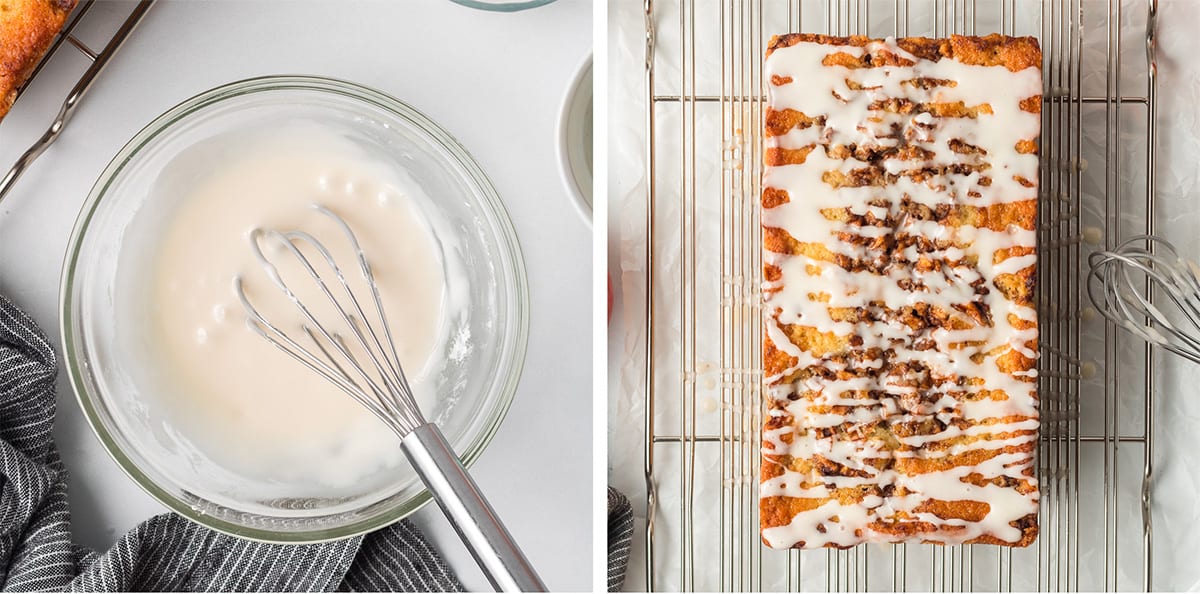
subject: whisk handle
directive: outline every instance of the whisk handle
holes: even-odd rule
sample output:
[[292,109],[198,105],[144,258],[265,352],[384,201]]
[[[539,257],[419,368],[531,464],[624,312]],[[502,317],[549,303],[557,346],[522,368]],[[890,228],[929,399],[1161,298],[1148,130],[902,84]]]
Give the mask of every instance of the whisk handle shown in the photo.
[[545,592],[546,588],[501,521],[460,462],[436,425],[427,423],[412,431],[402,442],[403,450],[417,472],[433,495],[439,506],[495,589],[506,592]]

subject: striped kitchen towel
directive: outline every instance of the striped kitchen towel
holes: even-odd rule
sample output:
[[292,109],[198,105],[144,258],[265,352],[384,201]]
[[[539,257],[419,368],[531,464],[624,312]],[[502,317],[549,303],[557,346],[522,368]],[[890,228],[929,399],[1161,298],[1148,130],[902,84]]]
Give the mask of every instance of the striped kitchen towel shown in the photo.
[[607,583],[608,591],[613,592],[621,590],[626,576],[631,551],[633,532],[633,513],[631,504],[625,496],[614,488],[608,487],[608,554]]
[[67,495],[67,474],[55,447],[51,432],[55,414],[56,361],[52,346],[31,319],[0,295],[0,589],[7,591],[335,591],[458,591],[463,588],[446,564],[407,520],[371,534],[330,543],[307,545],[276,545],[248,541],[217,533],[171,514],[154,517],[122,537],[112,549],[100,555],[72,543]]

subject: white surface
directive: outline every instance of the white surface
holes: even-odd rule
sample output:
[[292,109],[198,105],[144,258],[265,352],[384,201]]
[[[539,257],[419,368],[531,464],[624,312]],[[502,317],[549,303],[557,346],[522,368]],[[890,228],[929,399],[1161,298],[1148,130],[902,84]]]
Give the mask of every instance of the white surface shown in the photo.
[[[644,360],[641,355],[645,339],[645,155],[644,16],[639,2],[609,1],[610,118],[609,123],[609,268],[616,298],[609,334],[609,481],[633,500],[636,519],[631,568],[625,589],[644,588],[644,548],[645,488],[642,465]],[[1194,396],[1200,367],[1162,353],[1156,371],[1155,478],[1152,484],[1154,587],[1165,590],[1200,590],[1200,565],[1194,561],[1200,544],[1200,507],[1196,502],[1200,445],[1200,400]],[[1195,164],[1200,156],[1200,63],[1195,62],[1200,3],[1194,0],[1162,0],[1160,7],[1158,190],[1159,233],[1176,243],[1181,253],[1195,260],[1200,256],[1200,236],[1195,231],[1200,215],[1200,181]],[[1120,497],[1117,501],[1122,554],[1120,588],[1140,588],[1140,514],[1138,498],[1142,450],[1133,444],[1120,446]],[[658,519],[670,528],[660,532],[659,585],[670,584],[678,575],[670,534],[678,523],[678,475],[669,470],[679,460],[658,450],[665,478]],[[1141,146],[1134,140],[1145,111],[1130,106],[1123,111],[1122,149],[1125,197],[1133,212],[1142,201]],[[1099,578],[1085,571],[1103,565],[1100,529],[1104,521],[1096,494],[1083,498],[1089,513],[1081,514],[1083,583],[1096,583]],[[656,278],[660,311],[677,309],[678,257],[663,246],[679,246],[677,235],[668,229],[656,243],[661,265],[672,271]],[[660,221],[677,221],[679,154],[665,148],[659,187]],[[1127,1],[1122,49],[1127,64],[1135,64],[1145,50],[1140,36],[1146,1]],[[1098,419],[1103,393],[1103,373],[1087,376],[1095,360],[1083,366],[1082,411],[1085,421]],[[678,335],[677,316],[656,317],[666,360],[679,355],[668,342]],[[697,584],[711,584],[712,548],[696,546]],[[696,543],[712,542],[714,508],[696,509],[698,528]],[[1140,374],[1122,376],[1123,410],[1130,400],[1140,401]],[[677,36],[678,16],[661,16],[659,44],[670,44]],[[1101,464],[1094,459],[1080,465],[1086,486],[1099,485]],[[658,71],[660,85],[678,85],[679,70],[666,59]],[[1089,31],[1105,33],[1094,21],[1103,17],[1103,0],[1088,0]],[[1140,410],[1126,410],[1121,422],[1123,434],[1135,434],[1140,426]],[[714,47],[701,47],[698,59],[701,72],[721,58]],[[1142,94],[1143,85],[1134,83],[1142,73],[1129,68],[1123,93]],[[702,118],[697,127],[704,138],[719,138],[719,124]],[[1131,340],[1123,339],[1122,364],[1142,356]],[[1092,151],[1104,138],[1093,122],[1084,140]],[[659,109],[660,126],[679,126],[671,108]],[[718,489],[699,484],[695,501],[707,502]],[[1103,77],[1085,77],[1085,89],[1103,91]],[[710,458],[697,464],[700,476],[717,472]],[[1104,59],[1091,54],[1087,71],[1103,70]],[[661,372],[659,381],[670,382],[679,369],[677,364]],[[699,262],[700,278],[712,278],[712,262]],[[697,19],[698,27],[712,35],[718,24]],[[1091,167],[1084,179],[1103,180],[1101,167]],[[1085,184],[1085,195],[1095,197],[1104,185]],[[670,411],[676,398],[662,397],[659,406]],[[710,201],[699,206],[703,216],[718,207]],[[701,178],[701,190],[720,182]],[[1085,232],[1086,250],[1096,249],[1094,243]],[[806,590],[825,587],[805,580]],[[1131,212],[1127,224],[1141,226]],[[768,568],[763,583],[774,579]],[[697,311],[713,310],[702,302]],[[710,150],[699,158],[716,158]],[[806,574],[823,576],[819,568]]]
[[[555,125],[559,106],[577,67],[590,50],[592,5],[585,0],[561,0],[545,7],[509,14],[472,10],[444,0],[400,2],[162,2],[153,9],[86,98],[62,137],[34,166],[0,205],[0,291],[25,308],[57,343],[59,279],[64,250],[77,213],[94,180],[114,153],[149,120],[186,98],[214,86],[252,76],[287,73],[327,75],[369,85],[400,98],[438,122],[467,147],[494,182],[509,211],[524,250],[531,291],[531,333],[524,376],[507,420],[475,467],[475,477],[551,589],[591,590],[591,424],[591,343],[570,320],[590,320],[590,229],[569,199],[551,199],[566,193],[557,169]],[[123,532],[164,509],[129,480],[107,456],[83,419],[65,377],[60,372],[57,441],[72,476],[71,499],[76,540],[91,547],[106,548]],[[0,167],[6,168],[43,131],[84,62],[65,47],[0,125]],[[429,505],[414,516],[471,590],[488,586],[435,507]],[[99,2],[79,31],[84,40],[99,46],[130,7],[127,2]]]

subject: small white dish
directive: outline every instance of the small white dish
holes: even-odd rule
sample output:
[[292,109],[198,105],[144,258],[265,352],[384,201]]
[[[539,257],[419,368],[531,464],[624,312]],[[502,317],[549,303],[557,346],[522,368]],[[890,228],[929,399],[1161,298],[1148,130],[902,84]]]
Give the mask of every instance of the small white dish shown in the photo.
[[557,133],[560,159],[560,172],[570,195],[586,220],[590,223],[592,219],[593,145],[593,79],[592,58],[589,54],[574,78],[561,107]]
[[467,7],[498,12],[514,12],[534,8],[548,4],[555,0],[452,0],[453,2]]

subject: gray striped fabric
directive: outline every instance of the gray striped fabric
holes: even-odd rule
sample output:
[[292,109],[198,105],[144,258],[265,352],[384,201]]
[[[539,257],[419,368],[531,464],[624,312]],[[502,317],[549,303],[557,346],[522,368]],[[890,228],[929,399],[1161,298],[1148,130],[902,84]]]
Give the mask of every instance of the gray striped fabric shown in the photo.
[[620,591],[625,578],[631,551],[633,532],[633,513],[631,504],[627,498],[614,488],[608,487],[608,558],[607,581],[608,592]]
[[67,495],[67,475],[51,437],[55,408],[56,361],[52,347],[31,319],[0,295],[0,590],[9,591],[458,591],[463,589],[455,576],[417,530],[406,520],[363,537],[316,545],[276,545],[252,542],[213,532],[172,514],[157,516],[135,528],[106,553],[96,554],[72,543]]

